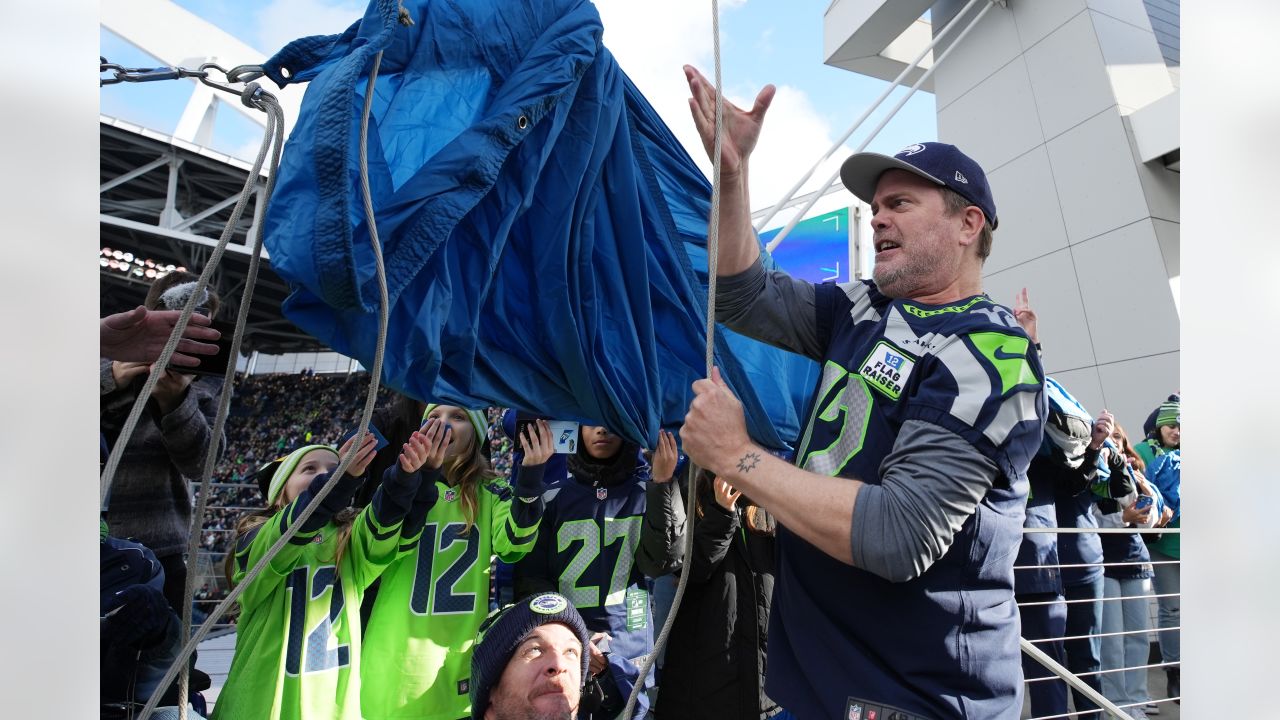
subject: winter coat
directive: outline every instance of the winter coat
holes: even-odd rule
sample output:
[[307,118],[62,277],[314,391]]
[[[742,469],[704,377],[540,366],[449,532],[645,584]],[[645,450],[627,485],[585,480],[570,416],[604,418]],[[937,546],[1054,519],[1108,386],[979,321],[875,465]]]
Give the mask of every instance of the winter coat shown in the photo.
[[[150,401],[127,446],[108,498],[108,519],[113,536],[133,539],[145,545],[160,558],[185,553],[192,513],[192,498],[187,481],[199,482],[211,440],[211,428],[216,416],[219,387],[208,380],[197,378],[190,385],[178,405],[169,413],[161,414],[155,402]],[[126,387],[116,387],[110,360],[103,358],[100,363],[100,429],[108,444],[114,446],[145,378],[137,378]],[[225,434],[218,447],[225,447]]]
[[782,710],[764,692],[769,614],[773,592],[775,565],[775,537],[747,530],[742,499],[734,513],[725,510],[706,492],[702,499],[703,515],[696,520],[691,565],[679,571],[690,573],[686,590],[669,638],[656,709],[662,720],[723,718],[737,720],[773,717]]

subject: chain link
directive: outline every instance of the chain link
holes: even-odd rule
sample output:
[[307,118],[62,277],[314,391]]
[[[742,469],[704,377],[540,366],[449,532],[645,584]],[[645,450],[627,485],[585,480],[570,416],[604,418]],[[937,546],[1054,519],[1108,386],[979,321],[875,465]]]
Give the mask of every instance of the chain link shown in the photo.
[[[228,70],[215,63],[204,63],[194,70],[177,66],[166,66],[150,68],[132,68],[109,62],[105,57],[100,56],[100,74],[111,73],[110,77],[100,77],[100,87],[125,82],[146,82],[187,78],[196,79],[208,86],[241,96],[245,89],[231,86],[250,82],[261,77],[265,74],[261,65],[239,65]],[[216,78],[226,78],[221,82]]]

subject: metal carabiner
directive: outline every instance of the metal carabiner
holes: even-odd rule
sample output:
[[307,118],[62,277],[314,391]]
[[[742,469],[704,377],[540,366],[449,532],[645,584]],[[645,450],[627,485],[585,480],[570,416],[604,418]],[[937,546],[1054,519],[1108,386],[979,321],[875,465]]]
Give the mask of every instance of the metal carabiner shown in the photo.
[[199,65],[199,78],[201,82],[210,87],[235,95],[240,96],[243,90],[232,87],[229,84],[212,80],[209,76],[209,70],[213,69],[219,72],[231,82],[228,71],[216,63],[209,63]]
[[259,79],[265,75],[265,70],[263,66],[259,65],[237,65],[225,73],[229,82],[236,83],[247,83]]

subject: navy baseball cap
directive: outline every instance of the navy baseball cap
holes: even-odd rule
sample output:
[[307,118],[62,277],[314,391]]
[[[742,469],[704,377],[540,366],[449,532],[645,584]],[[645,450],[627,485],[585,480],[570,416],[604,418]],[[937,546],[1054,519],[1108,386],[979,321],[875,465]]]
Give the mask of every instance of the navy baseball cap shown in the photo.
[[886,170],[897,169],[907,171],[954,191],[982,210],[994,230],[998,224],[995,205],[985,173],[977,163],[953,145],[937,142],[926,142],[909,145],[892,157],[877,153],[865,152],[853,154],[841,165],[840,175],[843,183],[856,197],[871,204],[880,177]]

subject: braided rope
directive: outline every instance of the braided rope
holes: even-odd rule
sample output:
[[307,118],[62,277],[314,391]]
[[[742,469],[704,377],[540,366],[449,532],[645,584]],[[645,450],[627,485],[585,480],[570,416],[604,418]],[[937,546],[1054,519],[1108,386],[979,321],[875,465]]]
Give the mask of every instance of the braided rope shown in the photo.
[[[712,193],[707,234],[708,276],[705,360],[707,377],[711,376],[715,361],[714,351],[721,191],[721,152],[722,146],[723,102],[718,0],[711,0],[714,67],[714,78],[716,93],[714,147],[712,155]],[[681,605],[690,573],[681,571],[672,604],[662,628],[654,641],[653,649],[641,664],[637,681],[633,686],[621,718],[631,718],[646,677],[665,647]],[[690,568],[692,559],[699,468],[691,461],[687,466],[688,479],[687,486],[685,532],[682,554],[682,568]]]
[[[245,105],[262,109],[267,115],[267,126],[259,156],[264,156],[269,146],[272,154],[268,179],[255,211],[255,226],[257,230],[240,304],[230,352],[230,358],[238,358],[260,267],[264,233],[262,219],[265,215],[266,204],[273,191],[282,152],[284,119],[282,110],[273,96],[260,93],[258,83],[249,83],[243,96]],[[196,558],[199,551],[203,519],[206,513],[211,480],[219,455],[211,451],[206,456],[196,507],[192,515],[186,558]],[[217,442],[224,437],[224,430],[229,411],[236,374],[235,362],[230,362],[225,373],[219,399],[219,405],[211,436]],[[181,638],[190,636],[196,575],[188,571],[184,588]],[[184,662],[181,667],[178,683],[178,704],[180,720],[187,720],[189,689],[189,665]]]

